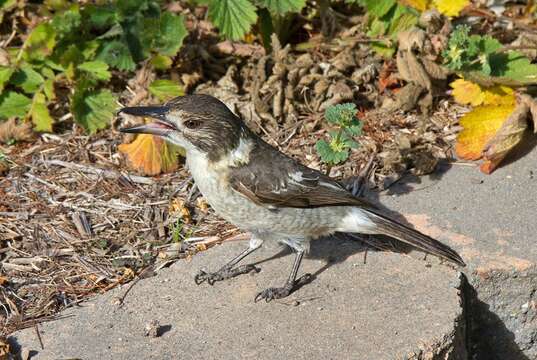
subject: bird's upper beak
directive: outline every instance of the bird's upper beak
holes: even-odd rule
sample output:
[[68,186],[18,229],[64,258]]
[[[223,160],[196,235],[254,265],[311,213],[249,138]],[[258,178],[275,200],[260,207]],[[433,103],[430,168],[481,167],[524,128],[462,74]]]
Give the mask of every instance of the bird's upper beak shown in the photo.
[[154,119],[155,121],[151,123],[136,126],[128,128],[123,128],[119,131],[126,133],[143,133],[164,136],[170,132],[177,130],[176,126],[166,118],[166,114],[171,110],[168,106],[162,105],[164,106],[149,106],[127,107],[120,110],[117,114],[123,113],[135,116],[149,117]]

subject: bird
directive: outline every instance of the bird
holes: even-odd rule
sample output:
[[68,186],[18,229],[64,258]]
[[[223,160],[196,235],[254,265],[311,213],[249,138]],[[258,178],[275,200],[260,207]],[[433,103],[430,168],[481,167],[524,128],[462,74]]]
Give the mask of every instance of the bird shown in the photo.
[[295,258],[288,278],[281,287],[270,287],[256,294],[254,301],[282,299],[312,280],[310,273],[297,278],[302,258],[309,248],[310,240],[337,233],[379,234],[385,235],[461,266],[465,266],[463,259],[450,247],[424,234],[389,217],[375,205],[366,199],[355,196],[339,182],[317,170],[309,168],[270,145],[258,136],[220,100],[212,96],[203,94],[192,94],[175,98],[161,105],[124,107],[118,113],[150,118],[154,122],[121,129],[123,133],[152,134],[185,149],[187,166],[200,192],[217,214],[240,229],[252,233],[247,248],[215,272],[199,271],[194,280],[199,285],[204,282],[211,284],[243,274],[261,271],[255,265],[238,265],[242,260],[261,247],[264,242],[275,241],[289,246],[295,252]]

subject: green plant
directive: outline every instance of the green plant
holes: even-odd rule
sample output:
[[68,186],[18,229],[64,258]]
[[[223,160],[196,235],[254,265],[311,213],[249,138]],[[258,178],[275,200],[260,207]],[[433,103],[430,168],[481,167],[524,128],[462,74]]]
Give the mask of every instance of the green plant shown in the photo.
[[419,11],[413,8],[402,5],[396,0],[347,0],[348,3],[357,3],[362,6],[367,10],[368,18],[368,27],[367,36],[374,38],[384,37],[385,39],[371,42],[371,48],[381,55],[387,57],[392,57],[395,52],[397,36],[400,31],[404,31],[409,29],[413,26],[417,24],[419,17]]
[[447,47],[443,54],[444,58],[444,64],[449,68],[464,75],[465,78],[481,83],[487,86],[495,84],[500,84],[513,86],[537,83],[537,65],[531,63],[531,61],[520,52],[510,50],[508,47],[504,47],[498,40],[490,36],[470,35],[470,28],[465,25],[457,27],[451,34]]
[[316,145],[316,149],[322,161],[331,166],[343,162],[348,158],[350,149],[360,145],[352,138],[361,134],[362,128],[362,124],[356,116],[357,112],[355,104],[347,103],[328,107],[325,112],[325,118],[330,123],[338,126],[339,130],[329,131],[329,141],[321,140],[317,141]]
[[203,0],[202,2],[208,4],[208,14],[209,18],[226,38],[233,40],[238,40],[243,38],[245,34],[249,32],[252,26],[259,20],[259,29],[265,46],[270,47],[270,37],[271,33],[275,32],[281,40],[287,34],[292,22],[292,14],[300,12],[306,4],[306,0],[257,0],[253,1],[247,0]]
[[178,218],[172,225],[170,228],[172,241],[175,243],[180,243],[182,240],[182,233],[184,226],[184,224],[181,218]]
[[[15,117],[31,119],[36,131],[51,131],[54,121],[49,108],[61,106],[68,99],[69,109],[75,121],[90,133],[106,127],[115,114],[117,98],[113,93],[103,87],[114,85],[115,73],[133,71],[139,63],[149,58],[155,68],[165,68],[171,66],[171,58],[178,52],[187,33],[181,16],[161,11],[159,2],[147,0],[117,0],[84,5],[63,0],[44,2],[39,11],[52,15],[32,29],[22,45],[7,49],[8,64],[0,67],[0,119]],[[169,81],[152,86],[161,97],[163,92],[178,92],[178,85],[170,86]]]
[[191,237],[195,230],[195,226],[191,226],[189,227],[185,226],[185,223],[182,218],[178,218],[170,227],[170,230],[172,242],[176,243],[180,243],[182,241]]

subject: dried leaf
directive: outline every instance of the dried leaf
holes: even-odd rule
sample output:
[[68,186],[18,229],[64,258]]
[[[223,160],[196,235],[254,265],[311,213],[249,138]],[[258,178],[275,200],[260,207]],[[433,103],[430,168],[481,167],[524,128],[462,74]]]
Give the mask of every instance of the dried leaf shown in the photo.
[[191,215],[190,211],[186,205],[185,201],[181,199],[175,198],[174,198],[170,204],[169,208],[169,212],[170,216],[177,216],[182,219],[183,222],[187,224],[191,222]]
[[152,135],[144,134],[140,134],[131,144],[122,144],[118,146],[119,151],[127,155],[130,166],[146,175],[156,175],[162,172],[169,172],[177,169],[177,155],[181,153],[178,147],[168,144],[163,140]]
[[0,359],[9,359],[11,356],[11,350],[9,342],[5,338],[1,337],[3,338],[0,338]]
[[[537,106],[536,101],[527,95],[523,95],[516,108],[502,125],[493,138],[488,141],[483,150],[483,156],[484,162],[479,169],[485,173],[490,174],[513,148],[522,140],[524,133],[528,126],[528,118],[531,114],[536,115],[529,108]],[[534,125],[536,120],[533,116]]]
[[492,105],[485,105],[477,107],[462,117],[459,122],[465,129],[458,135],[457,142],[455,149],[458,156],[464,159],[471,160],[477,160],[481,158],[483,154],[483,150],[486,144],[493,138],[507,118],[513,111],[515,107],[514,101],[512,104]]
[[204,198],[200,196],[196,200],[196,206],[202,213],[207,214],[208,212],[208,203],[205,198]]
[[14,119],[10,119],[4,122],[0,122],[0,143],[7,143],[14,140],[17,141],[30,141],[33,135],[32,130],[32,124],[28,122],[18,123]]
[[458,79],[453,82],[450,85],[453,89],[452,95],[459,104],[469,104],[473,106],[486,105],[497,105],[514,103],[515,99],[513,89],[502,85],[498,85],[490,87],[486,87],[463,79]]

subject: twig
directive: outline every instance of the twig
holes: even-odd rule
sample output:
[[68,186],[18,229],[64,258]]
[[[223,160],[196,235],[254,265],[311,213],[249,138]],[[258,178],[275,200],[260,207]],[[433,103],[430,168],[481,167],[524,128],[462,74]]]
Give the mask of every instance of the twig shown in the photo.
[[150,178],[146,177],[139,176],[133,175],[126,175],[119,173],[115,171],[96,168],[91,166],[72,163],[59,160],[43,160],[42,162],[47,165],[55,165],[74,170],[77,170],[87,174],[91,174],[101,176],[108,179],[118,179],[122,177],[122,176],[133,182],[148,185],[154,184],[154,180]]
[[38,326],[38,323],[35,323],[34,328],[36,332],[40,345],[42,350],[44,350],[44,346],[40,333]]
[[149,267],[144,268],[131,283],[127,289],[121,297],[117,298],[118,304],[118,305],[120,308],[123,304],[126,297],[131,290],[140,280],[147,270],[152,268],[152,266],[147,266]]

